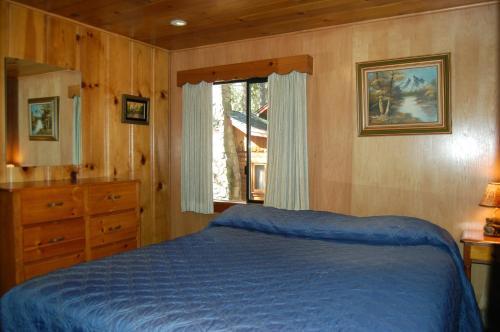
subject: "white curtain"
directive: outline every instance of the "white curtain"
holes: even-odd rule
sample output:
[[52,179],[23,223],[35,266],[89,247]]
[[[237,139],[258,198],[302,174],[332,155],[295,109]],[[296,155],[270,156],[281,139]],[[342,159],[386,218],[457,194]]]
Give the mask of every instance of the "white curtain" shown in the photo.
[[213,213],[212,176],[212,84],[204,82],[194,85],[188,83],[183,86],[183,93],[182,100],[183,106],[182,131],[183,135],[182,140],[182,159],[181,182],[181,205],[182,211],[191,211],[201,213]]
[[307,135],[307,111],[306,88],[307,74],[293,72],[287,75],[273,74],[269,76],[268,144],[268,169],[265,200],[264,205],[285,209],[296,210],[309,209],[308,172]]

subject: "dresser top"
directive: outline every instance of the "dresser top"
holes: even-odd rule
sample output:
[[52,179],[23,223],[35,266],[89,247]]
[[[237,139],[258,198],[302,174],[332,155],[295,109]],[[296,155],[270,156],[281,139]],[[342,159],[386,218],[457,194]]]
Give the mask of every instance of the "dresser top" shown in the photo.
[[128,182],[138,182],[138,180],[127,178],[120,178],[103,177],[99,178],[86,178],[78,179],[75,183],[70,180],[39,181],[22,182],[4,183],[0,183],[0,191],[7,191],[11,192],[25,189],[34,188],[59,187],[62,187],[78,185],[101,184],[113,183]]
[[485,236],[481,239],[470,239],[462,238],[461,241],[462,243],[475,244],[489,244],[500,245],[500,237]]

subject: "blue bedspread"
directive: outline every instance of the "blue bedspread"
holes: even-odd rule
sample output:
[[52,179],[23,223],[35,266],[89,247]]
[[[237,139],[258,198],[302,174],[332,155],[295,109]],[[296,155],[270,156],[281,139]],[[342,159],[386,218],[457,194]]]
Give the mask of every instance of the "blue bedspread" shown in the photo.
[[256,206],[233,207],[217,218],[206,230],[193,235],[76,266],[33,279],[12,289],[1,300],[1,323],[5,331],[295,331],[482,331],[481,322],[471,287],[464,274],[458,249],[447,232],[425,221],[404,217],[380,217],[360,218],[323,212],[294,212]]

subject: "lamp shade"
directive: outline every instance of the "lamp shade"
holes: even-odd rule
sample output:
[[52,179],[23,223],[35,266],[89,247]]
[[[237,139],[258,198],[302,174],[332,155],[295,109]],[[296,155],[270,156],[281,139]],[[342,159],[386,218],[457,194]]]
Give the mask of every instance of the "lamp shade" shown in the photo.
[[480,203],[479,204],[480,206],[491,207],[500,207],[500,182],[490,182],[487,186],[483,197]]

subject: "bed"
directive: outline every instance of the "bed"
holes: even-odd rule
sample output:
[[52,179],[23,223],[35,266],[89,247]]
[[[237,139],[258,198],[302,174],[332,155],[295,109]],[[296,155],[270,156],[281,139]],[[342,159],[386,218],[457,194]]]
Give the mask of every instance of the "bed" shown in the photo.
[[369,217],[356,217],[325,212],[305,211],[288,211],[255,205],[233,207],[217,217],[207,229],[195,234],[61,270],[30,280],[12,289],[1,298],[1,323],[4,331],[298,331],[482,331],[482,325],[471,286],[464,273],[458,248],[449,234],[437,226],[419,219],[393,216]]

